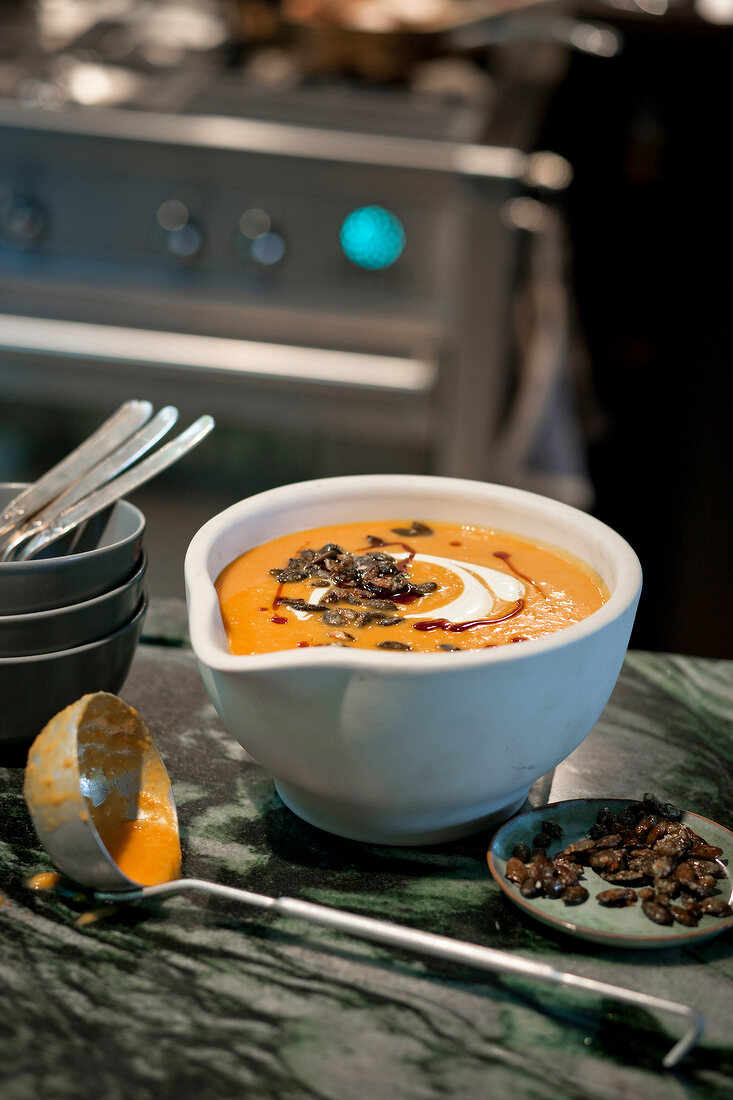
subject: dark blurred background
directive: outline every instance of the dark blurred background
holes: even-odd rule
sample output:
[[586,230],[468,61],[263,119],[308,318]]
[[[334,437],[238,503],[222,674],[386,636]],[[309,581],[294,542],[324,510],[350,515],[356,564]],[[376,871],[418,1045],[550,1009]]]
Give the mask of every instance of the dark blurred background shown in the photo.
[[644,564],[645,588],[634,643],[648,648],[731,657],[733,653],[731,586],[728,581],[733,545],[729,412],[731,400],[727,302],[731,299],[731,211],[724,195],[729,150],[724,119],[732,39],[730,29],[679,16],[652,22],[620,20],[625,49],[606,66],[576,54],[555,96],[542,141],[567,156],[576,170],[566,203],[572,243],[575,291],[602,419],[588,447],[596,497],[593,511],[631,540]]
[[[340,472],[421,471],[508,481],[585,507],[622,533],[640,554],[645,584],[632,646],[707,656],[733,657],[728,371],[731,217],[727,196],[730,13],[651,0],[585,5],[495,3],[488,24],[462,26],[454,6],[441,8],[451,34],[423,32],[441,5],[403,3],[397,35],[389,2],[371,4],[369,34],[342,25],[359,5],[246,3],[6,3],[0,15],[0,480],[31,480],[77,443],[127,396],[179,405],[182,422],[208,410],[219,422],[213,436],[183,462],[132,495],[148,518],[150,594],[180,596],[184,548],[199,525],[227,504],[271,485]],[[151,330],[210,342],[166,345],[157,359],[125,334]],[[353,213],[382,211],[376,252],[362,253]],[[493,155],[509,147],[520,160]]]

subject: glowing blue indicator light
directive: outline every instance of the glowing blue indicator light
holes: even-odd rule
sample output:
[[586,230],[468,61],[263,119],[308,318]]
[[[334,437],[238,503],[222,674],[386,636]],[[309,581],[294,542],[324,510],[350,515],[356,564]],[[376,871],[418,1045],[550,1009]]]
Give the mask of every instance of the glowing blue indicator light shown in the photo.
[[399,219],[389,211],[379,206],[369,206],[355,209],[347,216],[342,225],[340,233],[340,240],[345,256],[359,267],[369,270],[380,270],[391,266],[401,254],[404,248],[406,239],[404,229]]

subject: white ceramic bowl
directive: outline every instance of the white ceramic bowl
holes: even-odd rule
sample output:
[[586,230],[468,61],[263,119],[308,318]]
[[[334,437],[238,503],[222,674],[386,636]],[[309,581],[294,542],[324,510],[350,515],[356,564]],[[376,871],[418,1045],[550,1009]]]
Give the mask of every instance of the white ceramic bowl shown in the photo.
[[[564,504],[512,488],[455,479],[393,475],[323,479],[281,487],[237,503],[208,522],[191,540],[185,563],[190,638],[206,688],[227,730],[273,775],[281,799],[307,822],[347,838],[383,844],[428,844],[460,837],[509,817],[523,802],[532,783],[559,763],[582,742],[599,717],[617,680],[628,643],[640,592],[641,570],[636,554],[618,534],[594,518]],[[213,582],[225,565],[249,548],[283,534],[333,522],[371,521],[393,517],[453,521],[507,530],[563,547],[584,560],[601,575],[611,593],[608,603],[583,621],[540,640],[474,651],[426,654],[336,647],[313,647],[252,656],[230,655]]]

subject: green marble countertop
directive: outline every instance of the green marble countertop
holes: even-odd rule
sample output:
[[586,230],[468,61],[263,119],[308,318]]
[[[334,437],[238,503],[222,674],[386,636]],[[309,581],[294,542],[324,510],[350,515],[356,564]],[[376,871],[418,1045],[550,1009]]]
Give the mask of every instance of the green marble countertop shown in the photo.
[[[660,1060],[681,1033],[676,1020],[582,994],[421,957],[201,895],[109,908],[83,927],[74,922],[95,904],[74,891],[31,892],[26,877],[52,867],[36,838],[22,798],[22,768],[0,766],[0,1096],[5,1100],[143,1100],[148,1097],[343,1100],[428,1100],[512,1096],[514,1100],[733,1097],[733,962],[730,931],[702,944],[651,951],[601,948],[535,923],[507,900],[486,871],[487,834],[427,849],[377,848],[339,840],[305,824],[282,805],[267,774],[225,733],[206,695],[186,639],[180,605],[154,607],[122,696],[141,711],[166,759],[179,809],[186,874],[274,895],[288,894],[518,953],[563,969],[693,1005],[706,1016],[703,1039],[675,1070],[663,1070]],[[646,789],[728,826],[733,826],[733,662],[631,652],[602,720],[574,756],[533,788],[531,802],[585,795],[639,797]]]

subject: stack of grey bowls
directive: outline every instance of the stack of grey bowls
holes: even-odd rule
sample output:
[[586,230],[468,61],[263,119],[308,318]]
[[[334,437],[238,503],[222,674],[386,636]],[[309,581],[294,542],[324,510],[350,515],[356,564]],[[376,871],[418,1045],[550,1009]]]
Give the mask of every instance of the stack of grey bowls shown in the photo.
[[[0,755],[9,757],[27,747],[53,715],[85,694],[101,690],[118,693],[127,675],[141,634],[147,603],[144,581],[147,560],[143,544],[145,518],[138,508],[123,499],[88,523],[81,536],[76,531],[47,548],[37,559],[0,563]],[[0,512],[23,489],[23,485],[0,483]]]

